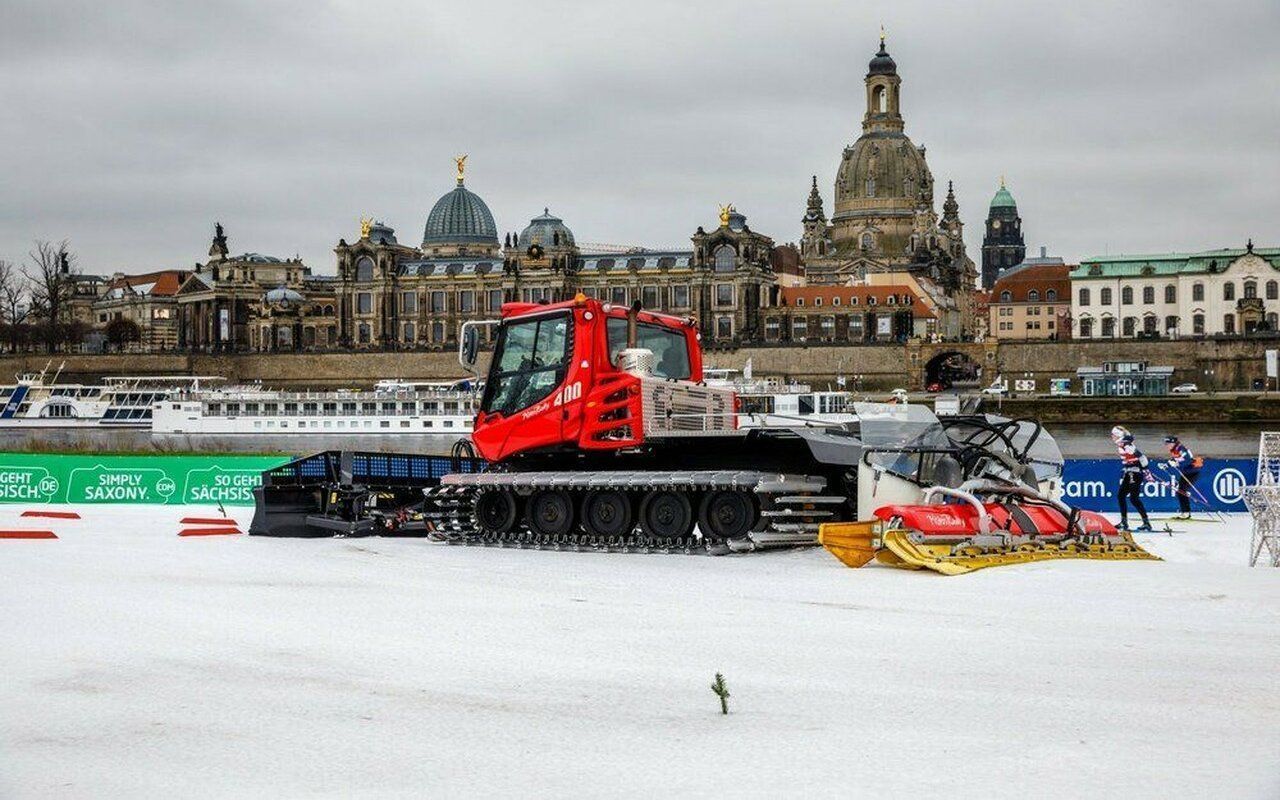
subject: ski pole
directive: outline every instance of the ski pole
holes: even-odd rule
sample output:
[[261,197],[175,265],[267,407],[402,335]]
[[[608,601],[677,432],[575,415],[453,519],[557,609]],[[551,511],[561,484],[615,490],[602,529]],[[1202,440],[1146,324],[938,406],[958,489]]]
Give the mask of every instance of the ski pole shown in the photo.
[[1227,522],[1224,512],[1213,509],[1211,505],[1207,499],[1191,481],[1187,479],[1184,473],[1175,465],[1170,465],[1162,464],[1161,466],[1171,470],[1183,481],[1187,484],[1189,490],[1188,494],[1197,500],[1197,504],[1201,506],[1206,513],[1214,517],[1220,522]]

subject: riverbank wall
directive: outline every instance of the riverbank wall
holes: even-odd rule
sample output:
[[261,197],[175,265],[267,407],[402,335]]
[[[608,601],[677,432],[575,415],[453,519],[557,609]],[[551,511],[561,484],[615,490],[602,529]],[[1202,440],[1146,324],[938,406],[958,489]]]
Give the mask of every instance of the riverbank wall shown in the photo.
[[[704,355],[706,364],[739,370],[750,360],[757,374],[777,375],[818,384],[833,382],[838,375],[856,376],[867,389],[921,388],[931,365],[956,353],[979,366],[985,376],[1027,377],[1038,381],[1073,376],[1078,367],[1099,365],[1106,361],[1144,361],[1154,366],[1174,366],[1174,382],[1188,381],[1219,390],[1248,390],[1253,380],[1265,376],[1265,351],[1270,340],[1245,339],[1189,340],[1029,341],[994,341],[979,343],[910,343],[863,346],[814,343],[743,347],[709,347]],[[219,375],[234,381],[261,381],[275,384],[316,386],[365,385],[379,379],[442,380],[463,375],[455,351],[407,351],[268,353],[69,354],[34,354],[0,355],[0,374],[9,375],[65,362],[63,375],[86,380],[121,374],[178,375]]]

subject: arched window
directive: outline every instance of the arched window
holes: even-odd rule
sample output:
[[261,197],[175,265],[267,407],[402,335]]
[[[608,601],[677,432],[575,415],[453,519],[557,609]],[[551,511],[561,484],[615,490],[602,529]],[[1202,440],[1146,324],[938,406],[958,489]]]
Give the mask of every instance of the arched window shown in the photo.
[[1231,282],[1227,282],[1223,284],[1223,299],[1226,301],[1231,301],[1235,300],[1235,285]]
[[1038,302],[1040,298],[1040,295],[1038,290],[1033,289],[1028,291],[1027,297],[1028,301],[1033,302]]
[[362,256],[357,261],[355,267],[355,280],[358,282],[369,282],[374,280],[374,260],[368,256]]
[[874,246],[874,237],[870,232],[862,233],[861,242],[861,246],[863,250],[871,250]]
[[867,298],[867,305],[872,306],[877,305],[877,300],[875,296],[871,296]]
[[[869,198],[875,197],[876,187],[875,175],[869,171],[865,181],[865,196]],[[873,160],[869,169],[874,169],[874,160]]]
[[873,88],[872,106],[873,110],[879,113],[885,113],[887,110],[887,93],[884,86],[877,86]]
[[1224,314],[1223,333],[1228,334],[1235,334],[1235,314]]
[[1266,315],[1267,329],[1271,331],[1277,331],[1277,323],[1280,322],[1280,315],[1275,312],[1271,312]]
[[1204,284],[1198,282],[1192,285],[1192,298],[1193,302],[1203,302],[1205,294],[1204,291]]
[[1080,336],[1083,338],[1092,338],[1093,322],[1092,318],[1086,317],[1081,318],[1079,323],[1080,329]]
[[1091,293],[1089,289],[1083,287],[1079,289],[1078,297],[1079,297],[1079,306],[1089,306],[1091,301]]
[[736,254],[732,246],[726,244],[722,244],[715,249],[713,257],[714,259],[714,270],[717,272],[730,272],[734,271],[736,264]]
[[1173,284],[1169,284],[1165,286],[1164,293],[1164,303],[1175,303],[1177,298],[1176,293],[1176,286]]
[[1133,288],[1129,286],[1124,286],[1121,291],[1121,301],[1122,305],[1128,305],[1133,304]]
[[1157,332],[1158,318],[1154,315],[1149,315],[1143,318],[1143,331],[1148,334],[1153,334]]
[[1274,300],[1280,298],[1280,284],[1278,284],[1276,280],[1269,280],[1265,286],[1265,297],[1269,300]]
[[1045,296],[1047,302],[1053,302],[1057,300],[1057,293],[1055,289],[1048,289]]
[[1143,304],[1153,304],[1155,301],[1155,288],[1152,286],[1143,287]]
[[1205,316],[1199,313],[1194,315],[1193,316],[1193,333],[1197,335],[1203,335],[1205,332]]
[[371,340],[371,326],[367,323],[360,323],[358,327],[358,341],[361,343],[369,343]]
[[1108,338],[1114,337],[1115,333],[1115,321],[1113,317],[1104,317],[1102,320],[1102,336]]
[[410,322],[411,323],[405,323],[403,327],[403,337],[402,341],[406,343],[413,343],[415,339],[415,335],[416,331],[414,323]]
[[1008,290],[1003,290],[1000,295],[1000,302],[1005,303],[1011,302],[1012,298],[1011,292]]
[[1122,324],[1122,335],[1126,337],[1130,337],[1134,336],[1136,329],[1136,319],[1133,317],[1124,317]]
[[1170,315],[1165,317],[1165,326],[1164,324],[1165,331],[1168,335],[1172,336],[1176,334],[1179,322],[1179,318],[1176,316]]
[[1112,304],[1112,289],[1108,287],[1100,289],[1100,301],[1103,306]]
[[1243,297],[1246,299],[1255,299],[1258,297],[1257,290],[1257,282],[1251,280],[1245,282],[1243,286]]

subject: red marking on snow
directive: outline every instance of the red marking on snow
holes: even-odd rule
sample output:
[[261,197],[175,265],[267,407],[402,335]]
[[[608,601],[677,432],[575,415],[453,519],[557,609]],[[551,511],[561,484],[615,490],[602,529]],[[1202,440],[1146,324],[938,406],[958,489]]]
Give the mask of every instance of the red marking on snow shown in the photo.
[[234,527],[228,528],[201,527],[199,528],[187,528],[180,531],[178,535],[184,537],[191,536],[230,535],[237,535],[241,533],[239,529]]
[[183,524],[195,524],[200,525],[204,524],[222,526],[235,525],[234,520],[224,518],[183,517],[180,522]]
[[0,539],[57,539],[58,537],[51,531],[44,530],[40,531],[32,530],[0,530]]
[[81,515],[76,512],[51,511],[39,510],[27,510],[20,515],[23,517],[27,517],[63,519],[81,519]]

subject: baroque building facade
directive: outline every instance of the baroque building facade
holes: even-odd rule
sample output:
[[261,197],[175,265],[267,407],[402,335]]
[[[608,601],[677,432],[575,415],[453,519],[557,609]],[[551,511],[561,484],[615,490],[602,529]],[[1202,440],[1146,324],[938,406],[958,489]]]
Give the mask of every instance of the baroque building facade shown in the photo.
[[337,344],[336,301],[332,279],[314,275],[298,258],[282,258],[251,252],[231,256],[223,226],[217,223],[207,262],[196,265],[177,290],[177,345],[180,349],[219,352],[294,350],[332,347]]
[[910,282],[931,298],[931,305],[937,312],[937,334],[951,339],[972,335],[976,268],[966,254],[958,203],[950,183],[941,219],[934,208],[934,179],[927,162],[925,147],[916,145],[905,135],[905,122],[901,112],[901,78],[882,36],[879,50],[870,61],[865,79],[865,108],[861,136],[843,151],[835,180],[833,214],[828,222],[815,176],[809,193],[800,248],[805,261],[807,282],[811,285],[901,284]]
[[639,301],[644,307],[697,318],[709,344],[759,339],[762,335],[761,310],[776,300],[775,247],[771,238],[750,230],[745,217],[730,206],[721,209],[720,224],[712,230],[696,229],[689,250],[661,250],[642,248],[580,249],[573,231],[547,208],[517,233],[507,233],[500,242],[492,214],[484,200],[465,186],[464,159],[459,157],[455,187],[436,202],[428,216],[421,246],[400,244],[392,227],[366,219],[356,242],[341,240],[336,248],[337,340],[343,347],[392,349],[454,347],[462,322],[497,317],[504,302],[553,302],[571,298],[579,292],[624,305]]
[[1176,338],[1263,333],[1280,330],[1280,248],[1255,248],[1250,240],[1245,248],[1230,248],[1194,253],[1104,256],[1086,259],[1071,272],[1071,313],[1075,336],[1080,339],[1115,338]]

